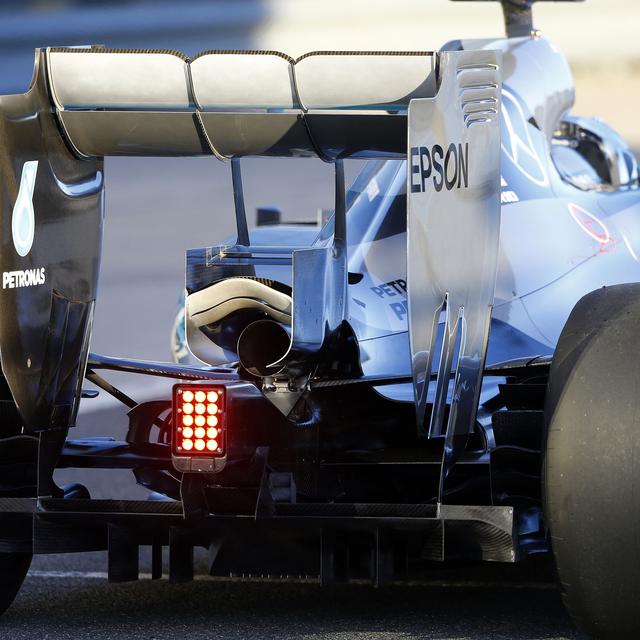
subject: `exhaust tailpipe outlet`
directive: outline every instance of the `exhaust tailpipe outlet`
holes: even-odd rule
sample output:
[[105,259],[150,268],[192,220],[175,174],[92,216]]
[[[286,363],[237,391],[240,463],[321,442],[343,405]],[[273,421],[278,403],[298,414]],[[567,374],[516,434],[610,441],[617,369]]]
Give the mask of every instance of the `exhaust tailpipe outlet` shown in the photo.
[[237,352],[241,365],[251,374],[261,377],[275,375],[284,369],[286,365],[282,362],[273,367],[272,364],[280,361],[289,352],[291,340],[289,331],[281,324],[272,320],[263,319],[252,322],[241,332],[237,345]]

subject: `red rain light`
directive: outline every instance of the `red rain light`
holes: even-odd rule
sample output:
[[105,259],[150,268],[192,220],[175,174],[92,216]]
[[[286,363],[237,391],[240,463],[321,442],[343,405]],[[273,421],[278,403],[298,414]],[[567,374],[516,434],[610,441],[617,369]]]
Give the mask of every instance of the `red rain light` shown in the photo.
[[174,428],[173,439],[173,451],[175,456],[190,457],[196,456],[213,457],[221,457],[225,455],[224,444],[225,438],[224,401],[224,388],[217,387],[213,388],[200,384],[178,385],[174,386],[173,407]]

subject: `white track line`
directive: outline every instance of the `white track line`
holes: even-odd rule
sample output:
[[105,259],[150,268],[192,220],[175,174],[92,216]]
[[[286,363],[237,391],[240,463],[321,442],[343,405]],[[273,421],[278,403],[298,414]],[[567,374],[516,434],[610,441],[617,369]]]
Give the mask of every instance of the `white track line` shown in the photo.
[[[401,581],[394,584],[398,586],[415,586],[445,588],[494,588],[517,589],[556,590],[557,586],[553,583],[543,582],[515,582],[447,580],[427,580],[423,581]],[[194,581],[211,582],[284,582],[306,584],[319,584],[318,579],[312,578],[283,577],[233,576],[227,577],[213,576],[202,574],[194,576]],[[52,579],[91,579],[108,580],[108,574],[104,572],[54,571],[32,570],[27,575],[31,578]],[[139,580],[151,580],[151,573],[140,573]],[[369,581],[354,581],[354,583],[369,584]],[[163,574],[163,579],[168,579],[167,575]]]

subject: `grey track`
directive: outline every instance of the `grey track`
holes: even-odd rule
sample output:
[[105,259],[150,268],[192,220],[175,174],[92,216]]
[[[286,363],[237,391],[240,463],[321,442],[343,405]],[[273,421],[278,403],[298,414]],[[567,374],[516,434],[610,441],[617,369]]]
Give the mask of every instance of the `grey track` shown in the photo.
[[555,592],[531,590],[393,587],[377,590],[366,585],[326,589],[310,584],[275,584],[219,582],[197,582],[178,586],[148,581],[113,586],[99,580],[29,578],[19,598],[0,624],[0,636],[4,638],[108,639],[143,638],[147,640],[170,638],[206,639],[229,638],[318,638],[375,640],[420,638],[457,639],[560,639],[582,637],[573,630]]

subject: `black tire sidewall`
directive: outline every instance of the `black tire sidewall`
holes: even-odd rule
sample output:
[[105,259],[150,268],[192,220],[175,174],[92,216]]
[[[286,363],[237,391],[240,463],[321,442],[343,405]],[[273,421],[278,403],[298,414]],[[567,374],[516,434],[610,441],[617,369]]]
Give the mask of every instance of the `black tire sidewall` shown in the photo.
[[550,375],[546,409],[547,438],[544,465],[545,516],[567,607],[579,627],[596,637],[639,637],[640,621],[636,610],[640,585],[640,490],[639,458],[640,454],[640,356],[637,352],[640,329],[640,284],[604,288],[584,297],[575,307],[559,341]]

